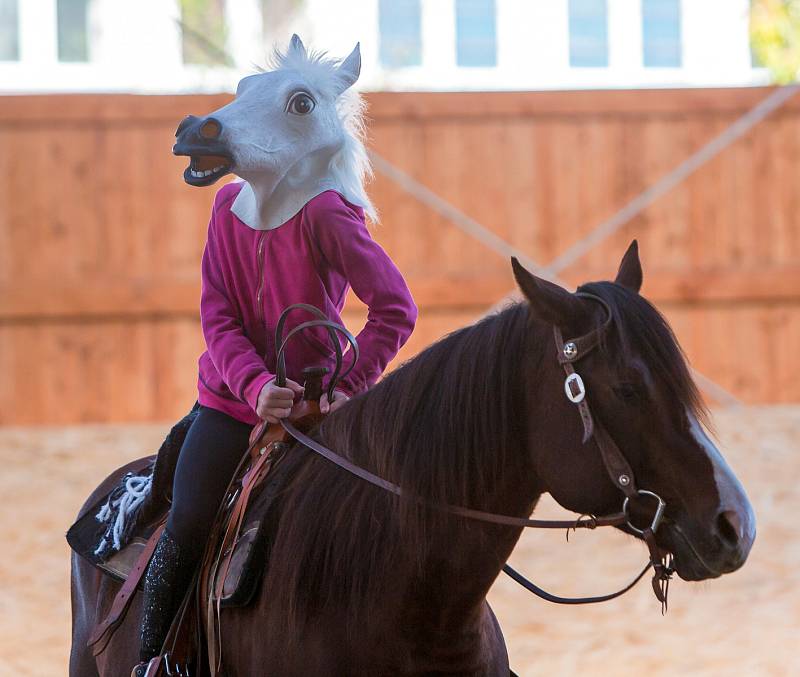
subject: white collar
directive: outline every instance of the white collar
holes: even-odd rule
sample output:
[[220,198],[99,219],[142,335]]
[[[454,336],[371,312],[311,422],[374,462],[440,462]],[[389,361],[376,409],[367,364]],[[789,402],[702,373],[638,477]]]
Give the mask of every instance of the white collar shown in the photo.
[[327,177],[314,184],[304,186],[299,190],[293,191],[279,200],[273,199],[259,212],[259,205],[254,191],[249,182],[242,180],[243,185],[231,207],[231,211],[239,220],[252,229],[260,231],[276,229],[285,223],[298,213],[308,202],[321,193],[331,190],[344,194],[343,189],[332,178]]

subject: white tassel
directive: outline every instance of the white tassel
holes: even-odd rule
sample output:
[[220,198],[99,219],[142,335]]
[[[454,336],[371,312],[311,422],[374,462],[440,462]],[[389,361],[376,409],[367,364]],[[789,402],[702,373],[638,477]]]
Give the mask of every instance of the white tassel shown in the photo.
[[[111,532],[112,544],[114,549],[118,551],[121,549],[121,539],[125,531],[126,521],[129,516],[135,513],[138,508],[149,494],[152,486],[152,475],[142,476],[135,476],[131,475],[125,479],[125,488],[122,494],[116,498],[111,498],[104,504],[96,515],[96,519],[100,522],[107,523],[111,518],[115,509],[116,515]],[[104,537],[93,554],[98,556],[106,549],[108,540]]]

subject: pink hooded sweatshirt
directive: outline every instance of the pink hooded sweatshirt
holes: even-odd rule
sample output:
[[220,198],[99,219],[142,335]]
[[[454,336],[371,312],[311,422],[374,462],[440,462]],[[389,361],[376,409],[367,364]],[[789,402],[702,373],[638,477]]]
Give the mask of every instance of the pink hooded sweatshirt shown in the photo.
[[[357,337],[360,350],[359,362],[338,388],[352,396],[372,386],[411,334],[418,312],[404,279],[384,250],[371,238],[365,225],[363,210],[332,190],[313,197],[297,214],[276,229],[260,231],[248,227],[231,212],[231,205],[243,184],[233,182],[220,189],[215,198],[202,265],[201,323],[208,350],[199,357],[199,403],[223,412],[240,421],[254,425],[260,420],[255,411],[259,394],[266,383],[274,377],[275,363],[274,331],[280,313],[290,304],[305,303],[318,307],[332,321],[341,322],[340,314],[349,288],[368,306],[368,321]],[[311,366],[328,366],[332,372],[335,362],[326,330],[315,327],[290,340],[286,353],[287,377],[301,383],[303,368]],[[305,311],[294,311],[289,317],[283,333],[311,318]]]

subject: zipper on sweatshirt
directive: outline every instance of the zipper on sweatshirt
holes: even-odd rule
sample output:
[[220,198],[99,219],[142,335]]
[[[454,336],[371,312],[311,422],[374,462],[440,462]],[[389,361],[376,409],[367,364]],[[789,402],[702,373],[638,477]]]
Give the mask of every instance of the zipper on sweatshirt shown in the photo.
[[257,265],[259,277],[259,282],[256,299],[257,303],[257,316],[262,325],[265,321],[262,300],[265,275],[263,270],[264,250],[264,241],[268,230],[261,233],[257,250]]

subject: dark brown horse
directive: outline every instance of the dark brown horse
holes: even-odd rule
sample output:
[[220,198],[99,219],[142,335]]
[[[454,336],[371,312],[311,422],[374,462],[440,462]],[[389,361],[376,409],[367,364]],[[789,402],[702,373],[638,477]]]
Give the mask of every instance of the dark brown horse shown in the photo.
[[[501,630],[485,598],[520,535],[521,528],[481,523],[400,498],[349,475],[320,457],[310,457],[284,493],[267,572],[256,600],[249,608],[222,610],[222,659],[226,676],[509,675],[508,658]],[[619,511],[623,496],[610,481],[594,439],[584,444],[582,420],[564,392],[564,371],[556,359],[553,324],[567,336],[582,336],[604,321],[603,305],[568,292],[515,266],[517,281],[528,300],[445,337],[325,420],[319,435],[326,445],[363,467],[431,501],[517,516],[530,516],[541,493],[549,492],[562,506],[577,513],[603,515]],[[616,281],[585,284],[581,289],[601,298],[612,312],[611,332],[602,346],[578,365],[596,419],[608,431],[632,467],[638,486],[654,491],[666,501],[666,516],[656,535],[659,547],[674,554],[678,576],[686,580],[705,580],[738,569],[745,561],[755,536],[755,520],[744,491],[700,426],[705,414],[677,342],[662,316],[638,293],[643,278],[635,245],[622,261]],[[85,644],[92,626],[102,617],[119,586],[73,554],[73,644],[70,668],[72,677],[125,676],[137,659],[139,600],[106,650],[95,662]]]

